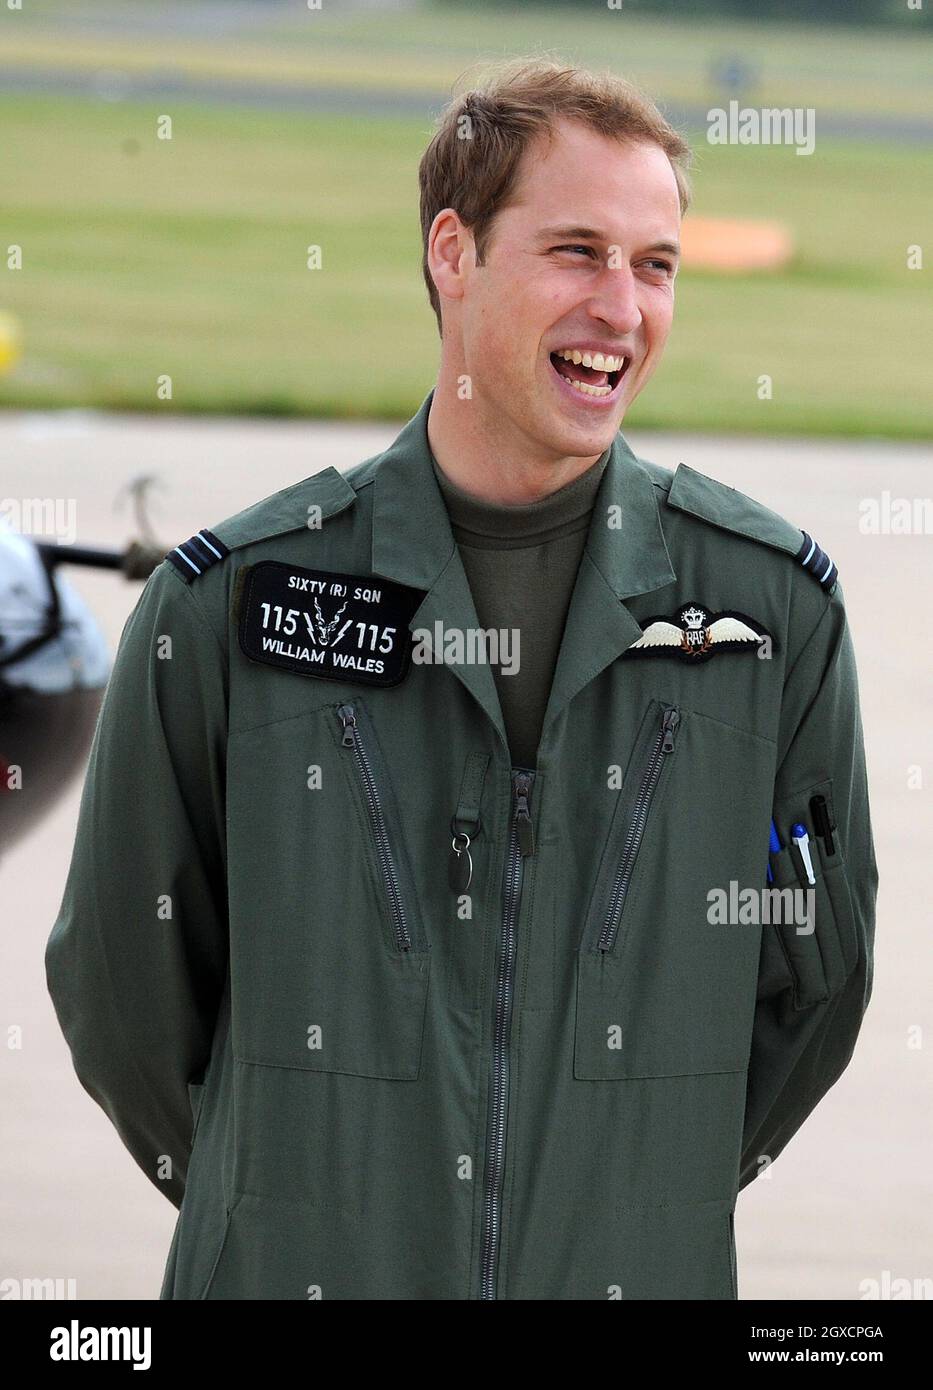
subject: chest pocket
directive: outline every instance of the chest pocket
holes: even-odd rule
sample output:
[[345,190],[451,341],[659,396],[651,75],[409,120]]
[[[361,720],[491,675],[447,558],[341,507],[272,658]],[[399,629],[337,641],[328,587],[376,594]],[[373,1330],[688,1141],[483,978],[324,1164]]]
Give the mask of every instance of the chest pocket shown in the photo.
[[[773,785],[774,745],[770,741],[685,707],[675,699],[656,698],[646,710],[617,799],[583,928],[577,958],[574,1076],[589,1080],[628,1079],[741,1071],[746,1066],[754,1012],[760,939],[760,924],[728,920],[740,883],[763,887],[767,861],[768,789]],[[755,854],[756,827],[764,827],[759,853]]]
[[228,764],[228,828],[234,1052],[239,1061],[387,1079],[416,1079],[420,1069],[430,956],[398,801],[368,708],[355,690],[316,710],[232,735]]

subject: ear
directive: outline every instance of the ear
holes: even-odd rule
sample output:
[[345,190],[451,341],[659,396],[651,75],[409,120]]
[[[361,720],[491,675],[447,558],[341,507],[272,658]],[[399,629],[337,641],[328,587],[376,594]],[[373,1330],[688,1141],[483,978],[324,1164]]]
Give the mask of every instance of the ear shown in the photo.
[[433,221],[428,240],[428,266],[440,298],[455,299],[463,298],[465,286],[465,274],[474,260],[475,251],[472,233],[462,222],[455,210],[447,208],[439,212]]

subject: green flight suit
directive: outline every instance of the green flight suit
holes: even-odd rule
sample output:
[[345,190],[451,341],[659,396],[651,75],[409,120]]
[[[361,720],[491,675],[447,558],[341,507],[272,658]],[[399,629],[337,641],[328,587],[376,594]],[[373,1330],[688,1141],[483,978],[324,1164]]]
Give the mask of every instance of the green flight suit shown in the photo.
[[[340,643],[399,656],[399,633],[362,620],[339,636],[354,611],[298,593],[293,611],[245,598],[257,576],[333,576],[413,597],[405,635],[477,629],[475,610],[431,464],[426,432],[430,395],[387,452],[342,474],[330,466],[179,545],[153,573],[125,627],[91,750],[70,874],[45,956],[49,989],[79,1077],[148,1176],[180,1210],[160,1296],[164,1299],[736,1299],[734,1220],[737,1193],[776,1157],[848,1063],[871,992],[876,876],[853,650],[835,568],[804,532],[742,494],[681,465],[675,472],[638,459],[618,435],[600,485],[549,698],[535,770],[512,769],[490,664],[413,660],[396,684],[376,685],[382,656],[335,668]],[[808,884],[790,827],[808,825],[814,882],[809,926],[712,912],[713,891],[762,897],[772,813],[785,847],[769,856],[776,889]],[[833,836],[817,838],[809,801],[823,795]],[[280,624],[285,634],[304,624],[306,651],[263,635]],[[244,651],[243,623],[262,624],[263,655]],[[648,628],[660,645],[632,647]]]

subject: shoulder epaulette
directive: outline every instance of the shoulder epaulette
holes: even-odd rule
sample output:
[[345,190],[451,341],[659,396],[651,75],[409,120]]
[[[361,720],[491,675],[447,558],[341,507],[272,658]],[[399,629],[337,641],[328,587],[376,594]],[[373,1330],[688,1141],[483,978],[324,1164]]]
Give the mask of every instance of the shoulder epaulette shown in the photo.
[[802,532],[803,541],[796,557],[818,580],[823,587],[831,591],[836,581],[838,571],[831,559],[806,532]]
[[185,582],[190,582],[214,564],[223,559],[230,553],[228,548],[212,531],[204,528],[186,541],[181,543],[166,554],[165,558],[174,565]]
[[320,521],[327,520],[356,501],[356,492],[337,469],[331,466],[255,503],[209,529],[204,528],[165,554],[185,583],[191,583],[208,569],[225,559],[234,550],[252,543],[308,527],[310,507],[317,507]]
[[667,504],[696,516],[709,523],[786,552],[805,567],[828,593],[832,594],[839,572],[828,556],[808,534],[762,504],[726,484],[702,474],[681,463],[677,469],[667,497]]

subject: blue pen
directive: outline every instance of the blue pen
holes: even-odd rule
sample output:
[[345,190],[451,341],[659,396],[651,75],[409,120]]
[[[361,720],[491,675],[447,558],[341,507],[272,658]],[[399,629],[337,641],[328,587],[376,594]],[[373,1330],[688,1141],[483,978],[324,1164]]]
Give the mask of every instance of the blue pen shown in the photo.
[[[781,851],[782,847],[777,829],[774,821],[772,817],[770,824],[770,834],[769,851],[772,853],[777,853]],[[773,882],[773,873],[769,861],[767,867],[767,880],[769,883]]]

